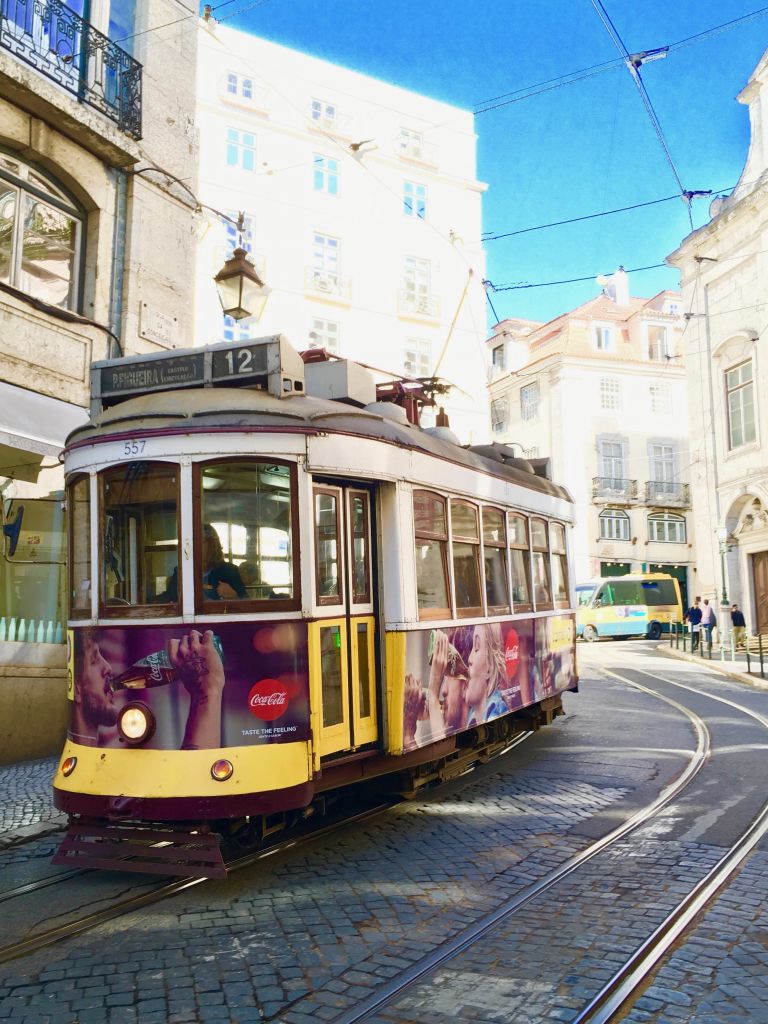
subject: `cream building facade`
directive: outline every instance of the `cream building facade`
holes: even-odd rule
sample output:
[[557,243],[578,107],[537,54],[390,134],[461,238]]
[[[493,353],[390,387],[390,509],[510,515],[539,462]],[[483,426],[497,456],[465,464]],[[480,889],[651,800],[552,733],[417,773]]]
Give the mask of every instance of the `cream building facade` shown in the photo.
[[82,0],[69,4],[4,4],[0,13],[0,491],[3,514],[2,555],[0,562],[0,762],[35,757],[60,750],[66,719],[66,617],[65,512],[63,471],[58,459],[68,432],[87,417],[90,362],[113,354],[151,351],[192,339],[193,220],[197,140],[194,126],[196,9],[185,1],[139,0],[133,5],[101,0],[89,5],[90,20],[85,20]]
[[500,322],[488,340],[491,368],[490,394],[493,437],[496,441],[515,445],[518,456],[549,459],[552,477],[570,490],[575,502],[573,546],[575,581],[642,570],[671,572],[689,592],[696,580],[692,543],[686,381],[679,343],[683,328],[681,296],[666,290],[649,299],[630,297],[627,275],[621,269],[606,282],[603,294],[548,323],[511,319]]
[[750,630],[768,633],[768,422],[768,360],[765,352],[768,311],[768,50],[737,99],[749,108],[751,139],[745,167],[733,193],[710,204],[711,222],[687,237],[667,261],[680,270],[684,303],[690,319],[685,337],[690,401],[692,480],[699,573],[702,593],[726,604],[736,601],[744,611]]
[[[283,333],[299,351],[315,346],[390,373],[418,378],[437,376],[455,385],[444,401],[454,431],[467,443],[486,441],[488,433],[484,359],[485,311],[481,200],[485,186],[476,179],[476,141],[471,113],[208,20],[201,23],[198,74],[198,114],[201,136],[200,195],[204,205],[201,213],[196,312],[198,341],[204,343]],[[234,219],[241,210],[245,215],[245,246],[269,291],[261,316],[224,323],[211,280],[236,241],[235,227],[214,211]]]

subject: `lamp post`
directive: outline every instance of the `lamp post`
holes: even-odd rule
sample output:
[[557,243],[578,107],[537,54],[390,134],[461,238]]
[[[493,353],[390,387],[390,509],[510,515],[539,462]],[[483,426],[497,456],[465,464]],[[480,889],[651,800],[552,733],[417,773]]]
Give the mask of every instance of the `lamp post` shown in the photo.
[[728,531],[726,525],[722,524],[717,528],[716,533],[719,544],[719,549],[721,568],[721,575],[722,585],[720,605],[721,623],[720,627],[721,647],[724,646],[725,634],[725,616],[728,611],[729,603],[727,588],[726,563],[726,557],[728,550]]
[[231,256],[214,278],[224,314],[238,320],[250,317],[259,319],[266,303],[268,291],[264,283],[259,277],[242,244],[242,235],[244,227],[244,215],[241,211],[236,224],[238,233],[238,244]]

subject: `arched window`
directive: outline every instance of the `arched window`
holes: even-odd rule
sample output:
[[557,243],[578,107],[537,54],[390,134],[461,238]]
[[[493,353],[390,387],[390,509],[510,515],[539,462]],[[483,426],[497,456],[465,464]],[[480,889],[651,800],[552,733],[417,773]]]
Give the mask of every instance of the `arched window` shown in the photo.
[[686,522],[685,517],[672,513],[665,512],[648,515],[648,541],[671,543],[686,543]]
[[600,523],[600,539],[626,541],[630,540],[630,522],[629,517],[625,511],[609,508],[601,512],[599,517]]
[[0,152],[0,281],[55,306],[76,310],[78,302],[78,273],[83,230],[83,215],[70,198],[49,178],[17,158]]

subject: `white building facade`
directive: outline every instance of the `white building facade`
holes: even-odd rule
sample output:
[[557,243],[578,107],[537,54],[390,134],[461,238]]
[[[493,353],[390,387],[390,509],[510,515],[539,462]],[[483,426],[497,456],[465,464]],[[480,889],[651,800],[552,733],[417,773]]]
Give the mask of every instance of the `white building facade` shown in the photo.
[[744,611],[748,627],[754,632],[768,633],[768,423],[768,359],[765,352],[768,309],[768,55],[766,51],[738,99],[749,108],[751,135],[749,153],[739,182],[730,197],[715,199],[710,207],[711,223],[689,235],[667,261],[680,269],[684,301],[690,320],[686,333],[687,365],[689,378],[692,475],[697,550],[702,594],[726,605],[736,601]]
[[107,0],[90,6],[76,0],[68,4],[3,3],[0,13],[0,496],[2,503],[0,578],[0,762],[36,757],[60,751],[66,724],[66,642],[68,589],[64,479],[59,457],[67,434],[87,418],[91,361],[119,354],[151,351],[191,339],[192,323],[194,180],[197,158],[194,123],[196,11],[190,4],[142,0],[129,5]]
[[546,324],[517,320],[501,321],[488,341],[491,366],[490,398],[493,437],[496,441],[516,445],[515,452],[526,458],[549,458],[552,477],[571,491],[575,504],[573,548],[575,581],[636,571],[663,571],[678,577],[684,593],[695,585],[691,529],[686,381],[679,346],[682,324],[680,295],[665,291],[651,299],[630,298],[626,273],[619,271],[610,281],[605,294]]
[[[300,351],[315,346],[395,375],[442,378],[454,386],[444,402],[454,430],[466,442],[486,441],[488,427],[484,361],[485,309],[481,214],[482,184],[476,180],[474,125],[471,113],[221,25],[210,19],[200,25],[198,75],[198,115],[201,137],[199,191],[204,207],[199,232],[196,315],[199,344],[281,333]],[[236,242],[236,229],[213,210],[234,219],[241,210],[246,215],[244,244],[269,291],[261,316],[224,323],[211,280]]]

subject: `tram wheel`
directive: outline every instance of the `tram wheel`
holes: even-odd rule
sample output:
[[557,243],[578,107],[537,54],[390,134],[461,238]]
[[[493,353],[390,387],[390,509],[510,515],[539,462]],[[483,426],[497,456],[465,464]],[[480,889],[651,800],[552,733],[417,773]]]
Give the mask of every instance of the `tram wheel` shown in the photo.
[[650,626],[647,633],[648,639],[653,640],[660,640],[662,633],[662,625],[658,622],[653,622]]
[[598,638],[598,634],[596,628],[592,625],[585,625],[583,632],[583,637],[585,641],[590,642],[595,642]]

